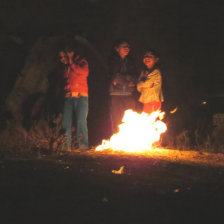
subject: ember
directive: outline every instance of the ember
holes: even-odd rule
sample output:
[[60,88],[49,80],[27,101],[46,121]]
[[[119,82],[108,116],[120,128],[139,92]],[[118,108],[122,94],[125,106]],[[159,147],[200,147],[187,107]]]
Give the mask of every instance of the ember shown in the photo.
[[119,132],[114,134],[109,140],[103,140],[101,145],[96,148],[96,151],[99,151],[107,149],[118,151],[130,152],[139,153],[143,153],[154,148],[153,144],[159,141],[161,134],[165,132],[167,128],[165,123],[161,121],[165,114],[164,112],[156,111],[150,114],[144,113],[140,114],[131,110],[126,110],[121,124],[119,126]]

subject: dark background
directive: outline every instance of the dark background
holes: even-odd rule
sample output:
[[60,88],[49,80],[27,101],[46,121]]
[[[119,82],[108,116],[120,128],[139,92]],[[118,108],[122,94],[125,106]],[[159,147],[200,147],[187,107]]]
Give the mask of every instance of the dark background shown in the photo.
[[[12,88],[17,77],[23,66],[30,49],[38,38],[42,36],[63,35],[81,35],[94,45],[105,60],[105,65],[113,43],[117,38],[124,37],[130,39],[132,53],[140,70],[142,57],[142,51],[147,47],[154,48],[160,53],[164,95],[165,95],[164,110],[168,110],[196,98],[200,99],[210,94],[223,93],[222,56],[223,23],[223,9],[220,1],[198,0],[194,1],[166,0],[91,0],[49,0],[42,1],[16,0],[0,0],[0,33],[1,89],[1,105]],[[99,98],[102,86],[95,83],[106,74],[94,74],[94,63],[90,65],[91,89],[96,85],[99,90],[95,98]],[[90,117],[99,112],[91,108],[101,105],[91,104]],[[92,126],[99,121],[95,120]]]

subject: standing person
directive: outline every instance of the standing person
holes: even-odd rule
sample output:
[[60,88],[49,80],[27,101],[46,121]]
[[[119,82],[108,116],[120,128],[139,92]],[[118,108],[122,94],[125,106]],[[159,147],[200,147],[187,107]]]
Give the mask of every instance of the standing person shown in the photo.
[[71,150],[72,136],[72,126],[73,120],[75,121],[77,146],[80,149],[86,150],[89,148],[88,141],[87,114],[88,116],[88,89],[87,78],[89,74],[89,68],[88,63],[85,59],[80,57],[79,55],[75,54],[73,47],[69,46],[65,48],[66,56],[68,60],[68,66],[66,70],[65,75],[67,82],[65,88],[66,91],[65,98],[62,121],[62,125],[65,130],[66,138],[65,146],[65,150]]
[[158,65],[159,58],[157,54],[154,50],[146,50],[143,58],[143,62],[145,66],[140,75],[139,80],[137,84],[137,89],[141,94],[139,100],[143,105],[143,112],[148,113],[152,113],[153,111],[160,110],[161,108],[161,103],[165,100],[163,99],[162,86],[162,78],[161,73],[157,65]]
[[134,62],[132,58],[129,54],[130,52],[130,48],[129,43],[125,40],[120,40],[115,44],[114,51],[109,59],[109,66],[110,86],[109,90],[110,98],[110,110],[112,129],[113,133],[116,133],[118,130],[118,125],[121,123],[125,110],[130,109],[135,109],[136,99],[135,95],[137,76],[136,67]]

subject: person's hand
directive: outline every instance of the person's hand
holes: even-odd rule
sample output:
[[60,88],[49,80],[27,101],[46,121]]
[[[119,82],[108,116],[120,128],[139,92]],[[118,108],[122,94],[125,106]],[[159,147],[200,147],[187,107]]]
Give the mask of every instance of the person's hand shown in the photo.
[[72,50],[71,52],[67,52],[67,55],[69,58],[74,56],[74,52]]
[[73,64],[74,63],[73,59],[74,57],[74,53],[72,50],[71,52],[67,52],[67,55],[69,60],[69,64]]

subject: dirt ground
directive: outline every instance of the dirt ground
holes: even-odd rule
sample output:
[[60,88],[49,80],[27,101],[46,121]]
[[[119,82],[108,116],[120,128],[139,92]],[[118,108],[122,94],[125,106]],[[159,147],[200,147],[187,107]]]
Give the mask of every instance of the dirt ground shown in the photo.
[[60,155],[51,155],[41,154],[33,156],[2,156],[0,160],[0,186],[1,194],[0,199],[1,223],[73,223],[95,223],[99,224],[118,223],[224,223],[223,209],[224,191],[224,155],[173,150],[158,151],[150,155],[130,155],[123,153],[96,152],[92,150],[88,152],[76,151],[68,154]]

